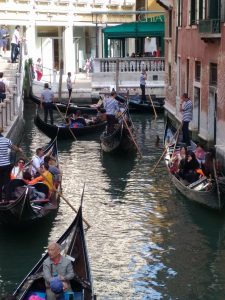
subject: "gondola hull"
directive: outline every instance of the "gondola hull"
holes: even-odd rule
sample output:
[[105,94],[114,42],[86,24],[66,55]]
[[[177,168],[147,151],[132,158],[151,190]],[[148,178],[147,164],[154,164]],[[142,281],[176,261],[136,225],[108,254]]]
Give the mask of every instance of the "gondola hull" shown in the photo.
[[123,122],[115,132],[110,135],[108,135],[105,131],[100,137],[101,149],[106,153],[116,154],[117,153],[124,153],[135,154],[137,150],[127,129],[125,128]]
[[[91,105],[78,105],[71,103],[70,102],[69,106],[66,104],[61,102],[57,102],[55,103],[60,111],[60,112],[65,113],[67,110],[67,115],[73,114],[79,111],[83,114],[83,113],[87,114],[96,115],[97,113],[97,108],[95,107],[91,107]],[[36,104],[40,105],[40,98],[36,96],[32,95],[31,96],[31,100]],[[56,106],[54,106],[54,109],[57,110]]]
[[[59,204],[59,196],[60,186],[55,192],[54,190],[51,194],[48,198],[49,192],[48,187],[43,183],[36,183],[33,187],[35,187],[38,191],[42,192],[46,195],[46,199],[42,201],[32,200],[31,193],[32,187],[26,184],[22,179],[13,179],[9,183],[5,197],[5,201],[0,202],[0,224],[3,224],[11,226],[16,226],[18,225],[27,226],[36,222],[42,219],[48,215],[57,212]],[[45,154],[51,149],[55,156],[57,162],[58,160],[57,139],[54,139],[45,150]],[[17,197],[15,193],[19,188],[19,194]]]
[[[170,178],[176,189],[184,196],[189,200],[200,204],[211,209],[217,210],[221,210],[224,206],[225,202],[223,193],[218,197],[218,191],[215,182],[211,183],[206,177],[203,177],[191,184],[182,179],[178,177],[178,178],[173,174],[170,171],[169,165],[171,153],[173,153],[174,149],[174,145],[173,138],[171,138],[172,134],[175,132],[174,129],[169,126],[170,122],[167,122],[166,131],[165,129],[164,143],[169,138],[171,146],[165,146],[167,150],[165,157],[165,161]],[[176,144],[179,145],[179,140]],[[191,142],[193,146],[193,144],[195,143]],[[170,131],[170,133],[167,132]]]
[[[74,279],[70,280],[72,291],[73,299],[88,300],[94,299],[91,274],[89,262],[82,219],[82,208],[80,207],[76,217],[72,223],[66,231],[57,242],[58,244],[62,245],[62,255],[68,255],[71,259],[75,275]],[[45,292],[46,289],[42,271],[43,269],[43,264],[44,260],[49,256],[46,253],[33,268],[20,284],[13,294],[19,300],[27,300],[32,295],[37,295],[44,298],[46,297]],[[65,299],[69,298],[68,293],[65,293]]]
[[[141,113],[154,112],[154,110],[151,102],[149,101],[145,102],[141,102],[139,99],[137,100],[131,98],[129,101],[129,108],[130,112],[137,112]],[[153,104],[156,111],[159,112],[159,113],[164,111],[164,103],[156,100],[154,100]]]
[[43,121],[40,117],[38,113],[37,113],[34,120],[35,125],[45,134],[49,137],[52,138],[56,136],[56,134],[58,139],[73,139],[75,135],[75,137],[86,136],[100,132],[104,130],[106,126],[106,122],[99,123],[94,125],[88,125],[82,128],[76,128],[62,127],[54,125],[49,124]]

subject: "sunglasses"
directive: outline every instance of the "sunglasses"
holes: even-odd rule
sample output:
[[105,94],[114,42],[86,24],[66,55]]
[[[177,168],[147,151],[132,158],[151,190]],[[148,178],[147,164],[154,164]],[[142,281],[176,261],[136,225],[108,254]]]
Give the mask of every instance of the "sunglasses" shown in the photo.
[[20,162],[19,163],[24,164],[26,163],[22,161],[18,161]]

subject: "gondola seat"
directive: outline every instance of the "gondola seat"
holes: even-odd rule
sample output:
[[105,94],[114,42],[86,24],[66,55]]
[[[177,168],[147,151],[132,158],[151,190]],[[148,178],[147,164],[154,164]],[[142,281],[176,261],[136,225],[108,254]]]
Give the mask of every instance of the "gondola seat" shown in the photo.
[[21,187],[26,186],[26,182],[25,184],[24,180],[20,179],[14,179],[10,181],[7,187],[6,192],[6,199],[8,200],[12,200],[16,199],[15,192],[15,191],[17,187]]

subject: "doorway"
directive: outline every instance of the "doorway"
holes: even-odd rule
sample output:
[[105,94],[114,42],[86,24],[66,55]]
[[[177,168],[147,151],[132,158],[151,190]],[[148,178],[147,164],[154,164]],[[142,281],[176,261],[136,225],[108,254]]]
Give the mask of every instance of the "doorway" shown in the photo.
[[60,62],[63,57],[62,54],[62,38],[53,38],[53,68],[57,70],[57,72],[60,68]]
[[217,93],[213,91],[210,91],[209,96],[208,121],[208,129],[209,137],[208,137],[210,142],[213,142],[214,146],[216,144],[217,132]]

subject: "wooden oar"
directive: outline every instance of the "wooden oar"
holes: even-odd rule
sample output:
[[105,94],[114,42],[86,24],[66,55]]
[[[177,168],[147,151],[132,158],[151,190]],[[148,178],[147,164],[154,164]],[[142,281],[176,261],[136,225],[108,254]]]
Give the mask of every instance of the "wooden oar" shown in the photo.
[[142,154],[134,137],[127,123],[123,114],[122,115],[123,121],[127,129],[134,144],[137,149],[138,152],[141,158],[142,158]]
[[[155,170],[159,164],[161,160],[164,156],[166,153],[168,149],[172,144],[170,142],[165,148],[162,154],[157,162],[154,167],[152,171],[153,172],[155,172]],[[179,135],[179,133],[181,126],[182,128],[182,122],[173,136],[172,135],[171,142],[176,135],[180,136]]]
[[215,159],[213,159],[213,168],[215,180],[217,188],[217,192],[219,205],[219,208],[221,208],[221,201],[220,192],[218,180],[217,176],[216,167]]
[[[62,118],[65,122],[66,124],[66,119],[65,118],[59,109],[56,103],[55,105],[57,110]],[[77,140],[77,139],[74,134],[70,127],[68,125],[68,128],[75,141]]]
[[70,103],[71,99],[71,95],[69,98],[69,99],[66,109],[65,115],[65,119],[67,116],[67,114]]
[[[42,174],[41,175],[52,187],[53,191],[57,193],[71,208],[73,211],[77,213],[78,212],[72,204],[66,199],[62,193],[55,188],[55,186],[52,186],[50,181],[49,181],[47,177]],[[89,223],[83,218],[82,218],[83,220],[89,228],[91,227]],[[29,159],[25,156],[23,152],[20,153],[23,153],[23,156],[25,160],[29,161]],[[32,163],[32,165],[37,172],[38,170]]]
[[155,119],[157,119],[157,115],[155,107],[153,103],[153,101],[151,96],[149,93],[149,96],[153,109],[155,117]]

